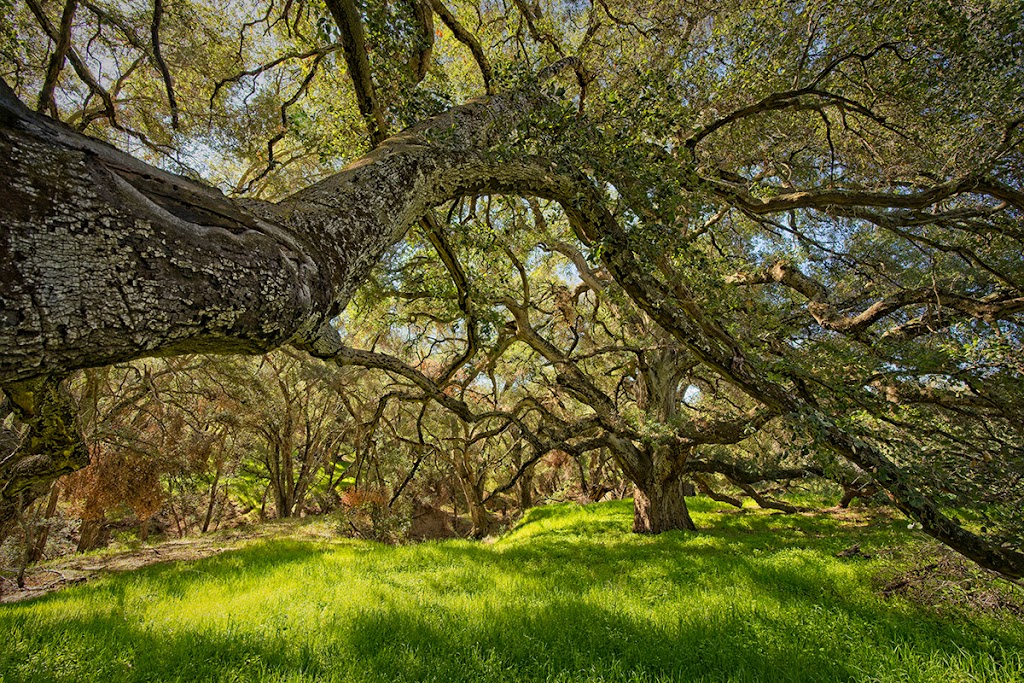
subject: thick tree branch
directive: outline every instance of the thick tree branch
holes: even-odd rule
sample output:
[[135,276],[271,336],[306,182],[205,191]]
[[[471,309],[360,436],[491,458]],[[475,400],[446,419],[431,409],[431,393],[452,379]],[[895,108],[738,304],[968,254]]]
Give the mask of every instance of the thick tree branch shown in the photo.
[[803,273],[786,261],[780,261],[764,269],[751,273],[742,272],[726,277],[725,282],[729,284],[746,285],[764,284],[773,282],[782,284],[798,292],[814,303],[828,304],[828,291],[823,285]]
[[886,125],[884,119],[859,103],[837,94],[822,90],[812,85],[804,88],[774,93],[753,104],[741,108],[702,127],[683,142],[684,146],[693,152],[699,143],[713,133],[740,120],[768,112],[789,109],[812,109],[820,112],[823,107],[837,107],[850,109],[882,125]]
[[750,470],[738,464],[719,460],[702,460],[692,459],[687,461],[686,468],[688,472],[709,473],[715,473],[724,475],[736,484],[751,485],[769,481],[786,481],[804,479],[810,476],[823,476],[823,472],[819,469],[813,467],[801,468],[777,468],[760,471]]
[[609,279],[606,273],[592,269],[581,252],[574,246],[568,243],[560,241],[548,241],[543,246],[552,251],[557,252],[568,258],[573,264],[583,282],[595,293],[601,292]]
[[50,58],[43,85],[38,100],[37,111],[41,113],[50,112],[54,118],[59,118],[54,100],[54,92],[61,72],[64,66],[67,54],[71,47],[71,38],[72,24],[77,6],[77,0],[67,0],[62,13],[58,36],[53,52]]
[[0,168],[0,194],[6,227],[0,235],[0,269],[3,275],[3,314],[10,323],[0,328],[0,383],[149,355],[206,351],[259,353],[289,341],[303,346],[316,342],[321,327],[338,312],[381,255],[422,215],[468,188],[489,184],[487,150],[514,129],[514,123],[547,100],[539,89],[529,89],[469,103],[404,131],[347,169],[274,205],[261,202],[231,201],[215,190],[160,170],[27,110],[4,84],[0,88],[0,152],[11,161]]
[[[856,336],[864,333],[867,328],[887,317],[910,306],[930,305],[938,310],[947,309],[967,317],[990,322],[1021,312],[1024,308],[1024,298],[996,292],[980,298],[974,298],[931,287],[897,291],[866,306],[859,313],[844,315],[829,300],[826,287],[787,263],[780,261],[760,271],[749,273],[737,273],[726,278],[726,283],[742,285],[779,283],[805,296],[809,301],[807,308],[814,318],[823,328]],[[883,334],[889,336],[893,329]]]
[[493,94],[493,80],[491,66],[479,42],[474,35],[464,27],[444,4],[442,0],[429,0],[434,10],[449,29],[457,40],[469,48],[476,62],[482,77],[486,94]]
[[362,20],[354,0],[324,0],[334,19],[339,31],[346,61],[354,88],[359,109],[366,123],[372,145],[376,146],[386,138],[388,128],[384,113],[379,104],[374,85],[368,58]]
[[691,478],[694,482],[699,492],[707,496],[713,500],[731,505],[738,508],[742,508],[743,504],[742,500],[719,492],[712,488],[707,482],[705,478],[697,474],[691,474]]
[[160,38],[160,29],[163,16],[163,0],[153,0],[153,16],[150,30],[154,63],[161,75],[165,88],[171,113],[172,129],[179,129],[179,109],[174,90],[173,78],[162,54]]
[[953,180],[913,192],[901,193],[892,193],[850,189],[812,189],[797,191],[787,191],[783,188],[775,188],[774,196],[764,199],[755,197],[734,183],[715,180],[706,181],[717,194],[752,214],[761,215],[810,208],[828,212],[834,208],[924,209],[949,198],[966,193],[989,194],[996,192],[1007,195],[1007,189],[992,185],[982,178],[972,176]]
[[410,70],[413,75],[414,82],[418,83],[425,78],[430,67],[435,36],[434,31],[433,9],[430,0],[406,0],[414,20],[418,28],[419,38],[417,42],[413,47],[414,56],[410,61]]
[[750,497],[763,509],[773,509],[781,511],[788,514],[793,514],[803,509],[786,503],[772,499],[759,493],[750,485],[733,481],[744,493]]

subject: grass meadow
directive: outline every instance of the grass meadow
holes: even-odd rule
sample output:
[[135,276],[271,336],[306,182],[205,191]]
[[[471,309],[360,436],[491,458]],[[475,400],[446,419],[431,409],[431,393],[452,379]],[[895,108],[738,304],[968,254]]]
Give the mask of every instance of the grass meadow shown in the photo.
[[[878,578],[915,562],[932,544],[899,520],[845,521],[833,516],[722,513],[717,504],[697,498],[692,510],[701,533],[644,537],[630,534],[631,506],[628,500],[583,507],[563,505],[533,509],[518,526],[493,542],[448,541],[395,547],[361,541],[264,540],[200,561],[158,565],[114,575],[32,601],[0,606],[0,678],[6,683],[26,681],[113,682],[126,681],[355,681],[746,681],[757,682],[890,681],[895,682],[1024,681],[1024,621],[1007,613],[918,604],[903,597],[882,597]],[[856,543],[869,557],[836,558],[834,554]]]

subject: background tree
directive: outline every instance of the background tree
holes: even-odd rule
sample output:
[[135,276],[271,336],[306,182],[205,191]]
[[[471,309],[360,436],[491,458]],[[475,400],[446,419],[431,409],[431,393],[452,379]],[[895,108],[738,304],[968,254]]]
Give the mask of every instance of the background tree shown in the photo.
[[[468,211],[453,232],[448,254],[465,278],[469,314],[460,313],[457,296],[445,282],[445,267],[423,256],[429,248],[427,241],[398,249],[359,305],[377,304],[371,313],[355,309],[373,321],[386,316],[395,339],[389,348],[406,360],[380,357],[363,361],[369,368],[405,363],[429,374],[442,373],[462,398],[485,389],[518,397],[520,407],[527,406],[540,418],[527,428],[550,437],[547,448],[562,447],[581,459],[589,451],[607,449],[635,485],[636,530],[643,532],[694,528],[686,509],[685,494],[692,492],[692,476],[726,471],[738,485],[762,503],[793,511],[789,507],[756,494],[750,484],[774,478],[794,479],[823,469],[781,465],[781,453],[772,467],[759,458],[756,472],[735,459],[695,458],[700,447],[710,444],[733,444],[749,440],[769,418],[718,381],[626,298],[602,270],[592,270],[564,224],[560,228],[544,219],[540,205],[490,203]],[[499,409],[500,400],[486,407]]]

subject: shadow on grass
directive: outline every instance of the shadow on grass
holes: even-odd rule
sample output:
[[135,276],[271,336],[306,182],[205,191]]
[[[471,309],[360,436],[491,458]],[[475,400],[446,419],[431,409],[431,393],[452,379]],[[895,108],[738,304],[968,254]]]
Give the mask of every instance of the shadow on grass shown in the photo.
[[[460,542],[391,547],[370,544],[330,547],[308,543],[268,542],[196,563],[153,567],[29,603],[0,609],[0,636],[10,645],[0,657],[3,681],[237,680],[242,681],[549,681],[760,681],[953,680],[948,667],[963,666],[980,679],[1009,680],[1024,673],[1021,634],[957,623],[874,598],[854,568],[832,557],[832,549],[851,542],[849,537],[830,538],[840,528],[827,519],[786,522],[769,517],[726,520],[699,534],[628,535],[621,505],[587,511],[543,510],[532,512],[525,525],[492,546]],[[157,609],[145,607],[150,595]]]

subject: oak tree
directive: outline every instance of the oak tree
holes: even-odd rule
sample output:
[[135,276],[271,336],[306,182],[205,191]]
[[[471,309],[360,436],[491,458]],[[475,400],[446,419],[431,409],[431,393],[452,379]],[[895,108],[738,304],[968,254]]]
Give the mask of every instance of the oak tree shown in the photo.
[[[34,112],[5,84],[0,91],[2,191],[0,383],[30,431],[20,451],[0,463],[0,522],[11,519],[17,503],[45,491],[54,476],[81,467],[87,459],[61,381],[72,371],[144,356],[192,352],[259,353],[285,344],[337,363],[386,367],[468,422],[479,416],[446,390],[450,372],[430,375],[397,359],[347,346],[332,323],[378,260],[413,224],[442,235],[444,222],[431,211],[458,198],[503,194],[551,201],[580,247],[688,357],[729,384],[764,417],[783,420],[865,472],[925,531],[983,565],[1017,578],[1024,574],[1019,528],[964,525],[947,511],[1003,479],[1009,485],[979,510],[1021,505],[1020,316],[1024,308],[1022,108],[1021,3],[1014,2],[791,3],[739,1],[712,5],[600,1],[590,5],[448,6],[440,0],[357,4],[352,0],[286,3],[249,17],[184,1],[129,12],[94,2],[26,3],[5,23],[5,73]],[[219,168],[221,191],[188,176],[191,166]],[[82,132],[98,134],[158,163],[148,163]],[[368,153],[339,147],[346,137],[368,140]],[[469,88],[486,96],[453,107]]]

